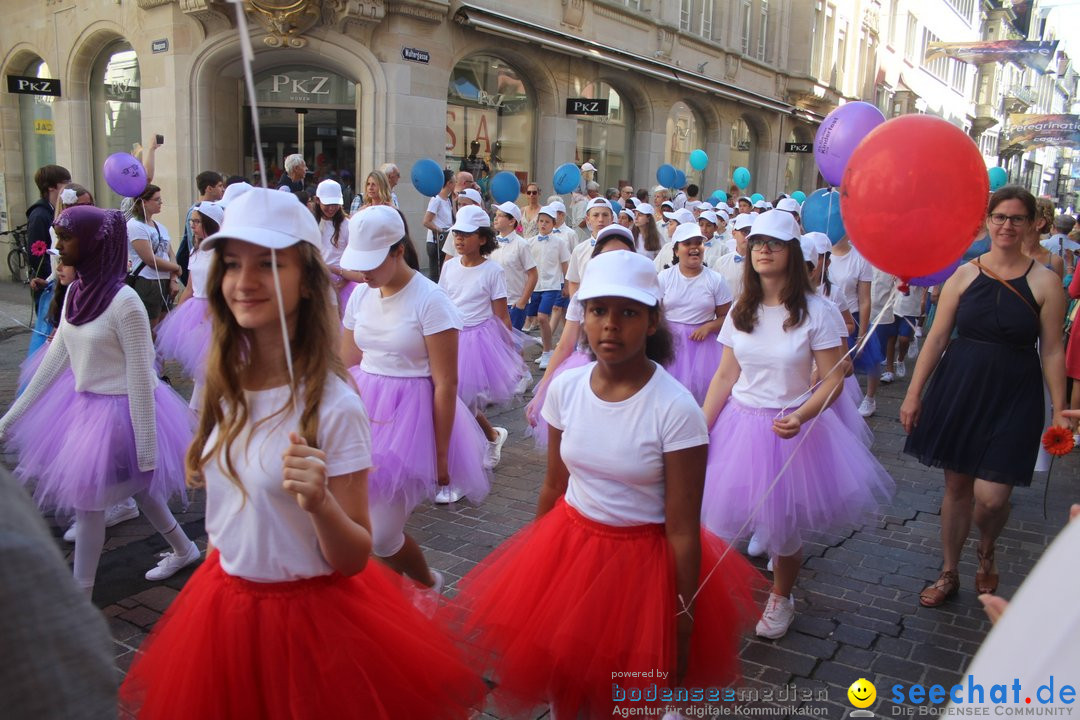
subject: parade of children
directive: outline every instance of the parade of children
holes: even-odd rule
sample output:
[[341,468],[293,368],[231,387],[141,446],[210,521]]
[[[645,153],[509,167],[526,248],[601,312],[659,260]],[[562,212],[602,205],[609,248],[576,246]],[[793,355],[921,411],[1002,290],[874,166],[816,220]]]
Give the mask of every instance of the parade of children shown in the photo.
[[[133,156],[126,175],[101,170],[132,216],[64,187],[72,175],[57,165],[38,171],[53,218],[46,301],[21,348],[0,430],[7,465],[53,533],[79,602],[104,614],[127,653],[116,662],[115,706],[120,717],[242,719],[602,718],[634,712],[679,720],[722,708],[710,691],[817,682],[826,695],[859,679],[883,683],[939,660],[923,651],[960,616],[967,660],[987,631],[979,600],[998,613],[1000,588],[1016,591],[1043,545],[1017,503],[1043,504],[1044,518],[1061,516],[1039,448],[1069,469],[1075,439],[1066,374],[1066,282],[1037,241],[1041,230],[1073,228],[1023,186],[992,183],[971,138],[941,118],[919,115],[883,121],[847,150],[841,176],[818,154],[820,188],[803,191],[706,157],[653,167],[637,192],[604,161],[562,162],[543,174],[504,170],[473,141],[472,171],[438,157],[367,174],[362,201],[352,203],[355,169],[302,174],[303,154],[274,159],[291,172],[246,183],[238,176],[207,200],[192,194],[180,267],[151,167]],[[935,173],[924,192],[949,195],[950,204],[919,205],[924,231],[898,238],[894,228],[909,218],[882,163],[900,163],[906,152]],[[903,666],[876,662],[887,649],[905,648]]]

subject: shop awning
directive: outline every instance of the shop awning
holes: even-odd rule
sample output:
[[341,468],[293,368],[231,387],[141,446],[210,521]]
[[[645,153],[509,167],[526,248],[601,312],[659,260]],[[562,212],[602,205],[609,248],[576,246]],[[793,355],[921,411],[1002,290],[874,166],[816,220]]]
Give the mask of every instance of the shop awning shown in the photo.
[[456,12],[455,20],[461,24],[491,34],[536,44],[554,51],[591,60],[623,70],[629,70],[651,77],[769,111],[786,114],[796,113],[819,122],[823,117],[788,103],[695,73],[672,67],[656,59],[581,38],[481,7],[463,3]]

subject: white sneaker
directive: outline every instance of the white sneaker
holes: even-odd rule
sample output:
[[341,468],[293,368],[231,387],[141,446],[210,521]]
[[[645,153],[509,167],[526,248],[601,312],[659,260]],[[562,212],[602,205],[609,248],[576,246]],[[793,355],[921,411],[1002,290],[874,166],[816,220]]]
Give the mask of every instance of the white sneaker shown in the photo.
[[916,359],[918,355],[919,351],[919,341],[918,339],[920,336],[917,332],[915,338],[909,346],[908,350],[906,355],[907,359]]
[[539,369],[543,370],[547,369],[550,363],[550,359],[553,351],[548,351],[546,352],[542,352],[538,359],[536,360]]
[[201,557],[201,553],[195,543],[191,542],[187,552],[183,555],[178,555],[174,552],[166,552],[159,563],[145,574],[146,579],[152,581],[161,581],[171,577],[181,570],[199,561]]
[[865,396],[863,399],[858,409],[860,415],[865,418],[869,417],[875,414],[876,410],[876,399]]
[[894,382],[896,375],[892,372],[886,371],[881,374],[880,378],[880,382],[884,384],[888,384]]
[[428,618],[432,618],[438,609],[442,599],[442,592],[444,585],[444,576],[438,571],[430,570],[435,582],[433,586],[429,588],[425,588],[421,587],[415,594],[413,598],[413,605]]
[[901,361],[896,364],[895,369],[895,374],[896,378],[901,379],[906,378],[906,366],[905,362]]
[[918,325],[917,325],[914,331],[914,337],[918,338],[923,336],[923,330],[922,326]]
[[784,598],[771,592],[766,607],[761,618],[756,626],[756,636],[772,639],[779,639],[785,635],[795,617],[793,597]]
[[517,395],[523,395],[527,393],[530,388],[532,382],[532,378],[531,374],[523,374],[515,387],[514,393]]
[[752,557],[760,557],[766,554],[767,550],[763,539],[755,531],[749,541],[747,553]]
[[[105,527],[112,527],[123,522],[139,517],[140,513],[138,507],[133,498],[127,498],[127,499],[109,507],[105,512]],[[71,543],[75,542],[76,536],[76,523],[73,522],[62,538],[67,542]]]
[[450,504],[458,501],[463,497],[463,493],[449,485],[440,487],[436,494],[434,502],[437,504]]
[[501,427],[494,427],[493,429],[498,437],[493,441],[489,441],[484,464],[486,468],[491,469],[495,468],[499,463],[501,459],[501,450],[508,436],[508,430]]

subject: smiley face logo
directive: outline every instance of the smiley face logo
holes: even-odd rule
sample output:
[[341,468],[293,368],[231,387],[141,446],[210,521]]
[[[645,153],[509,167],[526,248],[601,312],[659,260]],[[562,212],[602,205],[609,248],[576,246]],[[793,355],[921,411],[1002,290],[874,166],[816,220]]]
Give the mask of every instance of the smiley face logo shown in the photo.
[[864,678],[860,678],[849,687],[848,692],[848,698],[851,704],[857,708],[866,708],[873,704],[876,698],[876,689],[874,685]]

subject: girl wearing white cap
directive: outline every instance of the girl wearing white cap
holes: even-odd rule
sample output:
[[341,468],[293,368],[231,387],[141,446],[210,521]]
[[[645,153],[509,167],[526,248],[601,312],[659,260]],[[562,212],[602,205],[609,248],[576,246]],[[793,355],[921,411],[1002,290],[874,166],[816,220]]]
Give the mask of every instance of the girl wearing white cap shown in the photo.
[[[145,718],[185,717],[342,718],[466,717],[467,706],[482,699],[484,686],[462,663],[448,640],[404,597],[397,577],[369,558],[372,546],[368,508],[368,475],[374,461],[367,414],[336,355],[325,350],[339,332],[317,226],[308,211],[286,194],[255,188],[232,205],[220,233],[204,241],[215,255],[207,282],[215,340],[206,371],[205,409],[186,461],[189,484],[206,487],[210,554],[156,626],[120,690],[124,708]],[[287,366],[281,315],[285,315],[295,375]],[[417,673],[414,668],[433,662],[439,673]]]
[[341,358],[356,381],[372,424],[372,469],[369,475],[369,498],[371,510],[372,552],[395,571],[407,575],[422,586],[441,590],[442,575],[430,570],[418,544],[404,533],[405,521],[418,503],[435,498],[437,489],[451,485],[475,503],[482,501],[490,488],[490,473],[483,464],[488,445],[483,432],[458,395],[458,341],[463,322],[457,308],[441,288],[419,273],[402,215],[392,207],[373,207],[350,218],[350,243],[342,257],[342,268],[360,272],[365,280],[352,295],[344,313]]
[[[730,552],[716,569],[724,544],[700,531],[699,514],[708,436],[702,412],[688,392],[662,368],[673,348],[659,310],[660,290],[651,261],[635,252],[616,251],[600,254],[588,264],[578,295],[585,305],[584,330],[596,361],[564,373],[551,383],[542,413],[550,426],[547,470],[535,521],[506,542],[464,578],[450,611],[461,626],[462,638],[491,672],[496,708],[514,713],[546,702],[558,718],[611,716],[619,692],[646,688],[723,686],[738,678],[737,644],[740,627],[753,611],[749,590],[756,573],[739,555]],[[626,676],[613,679],[613,668],[623,669]]]
[[647,204],[641,204],[634,209],[635,217],[634,226],[632,231],[640,252],[651,260],[655,258],[662,246],[660,234],[654,215],[653,208]]
[[731,305],[733,296],[722,276],[704,266],[704,235],[696,223],[687,222],[678,226],[673,234],[674,250],[674,265],[660,272],[658,278],[663,294],[664,313],[675,340],[675,357],[666,367],[668,372],[687,388],[699,404],[703,403],[711,381],[720,363],[723,348],[715,340]]
[[855,373],[867,375],[868,395],[863,397],[860,403],[859,412],[864,418],[876,413],[876,401],[874,397],[880,378],[880,364],[884,358],[876,335],[871,333],[864,344],[863,340],[873,319],[871,312],[871,289],[874,275],[872,267],[851,244],[846,236],[832,246],[828,268],[832,281],[841,287],[848,303],[848,308],[856,322],[856,331],[849,336],[849,348],[863,343],[863,349],[854,358]]
[[330,271],[332,284],[337,294],[338,302],[338,313],[342,313],[350,295],[356,287],[356,283],[343,276],[339,261],[348,243],[348,219],[343,208],[344,201],[340,184],[330,179],[319,182],[316,193],[316,207],[314,215],[319,227],[323,259]]
[[[497,466],[508,431],[504,428],[492,426],[482,411],[488,406],[508,403],[527,383],[531,375],[521,357],[510,331],[505,275],[501,265],[486,258],[498,247],[486,212],[478,207],[461,208],[451,229],[457,255],[444,265],[439,284],[457,307],[464,320],[458,343],[458,395],[475,415],[488,440],[486,464],[490,469]],[[437,496],[436,501],[454,502],[456,497],[447,500]]]
[[[799,243],[799,228],[790,214],[773,209],[756,217],[749,239],[750,263],[746,270],[742,294],[727,317],[718,339],[726,348],[703,406],[711,438],[702,520],[706,527],[727,540],[758,534],[775,563],[773,588],[756,630],[759,636],[775,639],[784,635],[794,618],[794,599],[790,596],[801,566],[801,546],[811,535],[851,524],[891,495],[894,483],[878,462],[827,407],[839,393],[844,374],[838,366],[843,357],[842,320],[835,307],[814,292]],[[823,377],[815,389],[811,386],[814,363]]]
[[526,317],[526,309],[538,279],[536,265],[530,245],[515,231],[521,219],[521,211],[516,204],[508,201],[497,206],[492,226],[497,234],[498,246],[489,257],[503,268],[507,289],[507,305],[512,327],[517,330],[522,330]]

